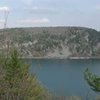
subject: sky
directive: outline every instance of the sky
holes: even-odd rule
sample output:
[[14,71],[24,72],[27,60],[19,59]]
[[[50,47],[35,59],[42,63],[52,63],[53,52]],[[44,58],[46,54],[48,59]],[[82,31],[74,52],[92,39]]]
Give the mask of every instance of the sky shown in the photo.
[[6,16],[8,15],[7,27],[9,28],[14,27],[36,27],[53,26],[77,26],[93,28],[93,29],[100,30],[100,0],[0,0],[0,28],[3,28],[4,26],[4,21]]

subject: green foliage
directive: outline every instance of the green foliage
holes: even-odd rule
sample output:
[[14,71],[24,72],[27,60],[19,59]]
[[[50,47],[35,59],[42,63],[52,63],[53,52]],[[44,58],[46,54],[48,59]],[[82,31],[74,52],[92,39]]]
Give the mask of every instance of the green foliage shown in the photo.
[[88,68],[84,71],[84,77],[87,82],[90,86],[92,90],[96,92],[100,92],[100,77],[99,77],[96,75],[91,73]]
[[48,92],[40,85],[35,76],[31,76],[28,72],[29,66],[21,62],[21,59],[18,58],[18,54],[16,50],[14,50],[9,58],[6,58],[4,61],[3,57],[0,61],[0,100],[43,100],[48,98]]

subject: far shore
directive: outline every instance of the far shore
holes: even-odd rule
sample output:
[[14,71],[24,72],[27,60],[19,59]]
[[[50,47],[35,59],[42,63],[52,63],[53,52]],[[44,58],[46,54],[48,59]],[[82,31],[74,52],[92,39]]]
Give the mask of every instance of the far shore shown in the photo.
[[22,59],[66,59],[73,60],[84,59],[82,60],[87,59],[100,59],[100,57],[19,57]]

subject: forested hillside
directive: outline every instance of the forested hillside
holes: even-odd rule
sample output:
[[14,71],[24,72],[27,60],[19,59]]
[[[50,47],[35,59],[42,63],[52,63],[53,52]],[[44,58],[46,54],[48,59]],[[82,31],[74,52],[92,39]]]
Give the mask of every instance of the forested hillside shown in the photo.
[[21,56],[21,57],[25,57],[30,58],[37,57],[58,58],[56,57],[60,58],[77,57],[100,57],[100,32],[97,31],[93,29],[81,27],[44,27],[38,28],[39,27],[35,28],[16,28],[3,30],[2,28],[0,31],[0,52],[6,52],[10,50],[13,47],[17,48]]

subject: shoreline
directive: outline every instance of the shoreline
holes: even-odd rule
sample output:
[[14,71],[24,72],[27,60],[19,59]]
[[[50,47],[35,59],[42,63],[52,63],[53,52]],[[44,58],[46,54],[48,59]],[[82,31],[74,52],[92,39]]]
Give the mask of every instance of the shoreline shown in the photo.
[[99,61],[100,57],[19,57],[22,59],[38,59],[36,60],[41,59],[61,59],[74,60],[83,60],[88,59],[86,60],[91,59],[98,59]]

